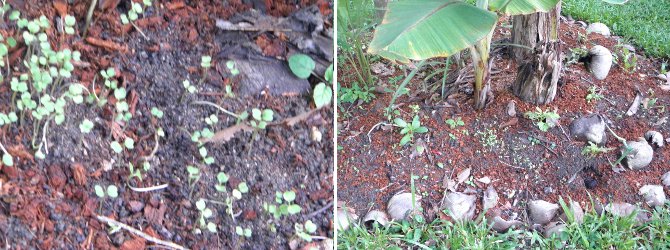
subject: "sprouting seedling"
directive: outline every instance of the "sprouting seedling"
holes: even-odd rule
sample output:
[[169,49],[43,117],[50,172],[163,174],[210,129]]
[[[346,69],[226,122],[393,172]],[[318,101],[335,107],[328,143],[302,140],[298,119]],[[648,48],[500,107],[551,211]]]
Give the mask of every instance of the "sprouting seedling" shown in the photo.
[[403,146],[409,142],[413,140],[415,133],[424,133],[428,132],[428,128],[421,125],[418,115],[415,115],[411,123],[406,122],[400,118],[396,118],[394,121],[395,125],[403,129],[400,132],[403,136],[400,141],[400,145]]
[[294,228],[296,232],[296,235],[302,239],[308,242],[310,242],[313,240],[313,236],[311,234],[315,233],[317,229],[317,225],[315,224],[310,220],[308,220],[308,221],[303,224],[305,225],[298,223],[294,224]]
[[187,166],[188,180],[190,188],[189,197],[190,197],[194,188],[196,183],[199,181],[200,177],[201,177],[199,168],[189,165]]
[[199,199],[195,204],[200,213],[199,220],[198,219],[201,228],[206,229],[212,233],[216,233],[217,232],[217,228],[215,224],[211,222],[207,222],[206,219],[210,218],[214,215],[213,214],[212,210],[206,207],[206,203],[204,199]]
[[255,120],[250,121],[250,123],[253,128],[260,129],[265,129],[267,125],[267,123],[273,121],[273,117],[274,113],[273,110],[269,109],[265,109],[262,111],[259,109],[255,108],[253,109],[252,110],[252,118]]
[[68,15],[67,14],[64,20],[65,25],[64,29],[65,33],[71,35],[75,33],[75,31],[74,27],[76,23],[76,21],[75,17]]
[[206,78],[207,78],[209,69],[211,68],[211,56],[202,56],[201,59],[201,66],[203,70],[203,75],[200,81],[201,84]]
[[0,113],[0,126],[13,123],[17,121],[18,119],[18,117],[15,112],[9,112],[8,114]]
[[151,0],[143,0],[143,5],[139,3],[136,3],[131,1],[131,7],[128,12],[127,14],[122,14],[120,15],[121,21],[124,25],[129,23],[139,32],[146,38],[146,36],[142,31],[135,23],[135,22],[139,17],[139,15],[144,13],[144,7],[147,7],[152,5],[152,4]]
[[93,122],[85,118],[79,126],[81,132],[86,134],[89,133],[90,133],[94,126]]
[[451,119],[446,120],[446,123],[451,127],[449,128],[454,129],[459,126],[464,126],[464,123],[460,117],[456,117],[455,119],[449,118]]
[[133,164],[129,162],[128,165],[129,170],[129,174],[128,179],[129,181],[134,177],[138,178],[141,182],[142,180],[142,175],[140,171],[140,169],[136,169]]
[[252,230],[249,228],[243,228],[240,226],[236,226],[236,234],[240,236],[243,236],[247,238],[251,238],[252,234]]
[[557,125],[555,122],[561,117],[556,111],[551,111],[548,109],[544,111],[537,106],[535,112],[530,111],[525,113],[526,117],[536,122],[537,127],[544,132],[548,131],[548,129],[553,127]]
[[240,73],[236,66],[235,62],[231,60],[230,60],[226,62],[226,67],[229,69],[232,76],[236,76]]
[[191,84],[189,80],[184,80],[182,83],[183,86],[185,90],[184,91],[180,97],[179,100],[180,104],[181,103],[186,94],[189,93],[194,94],[198,92],[197,88]]
[[117,141],[112,141],[110,144],[111,147],[113,151],[117,154],[119,154],[123,152],[123,148],[119,142]]
[[0,144],[0,151],[1,149],[3,153],[2,160],[3,165],[8,166],[13,166],[13,158],[8,152],[2,144],[1,142]]
[[204,146],[199,148],[199,152],[201,156],[203,159],[203,163],[207,164],[205,165],[210,165],[214,163],[215,161],[214,157],[208,156],[208,152],[206,148]]
[[164,114],[165,113],[156,107],[153,107],[151,110],[151,114],[155,117],[161,119],[163,116]]
[[278,205],[264,203],[263,206],[264,210],[271,214],[277,219],[284,215],[291,215],[298,214],[303,209],[298,205],[293,203],[296,197],[296,193],[293,191],[286,191],[284,192],[276,191],[275,201]]
[[107,196],[111,198],[116,198],[118,195],[118,190],[116,186],[114,185],[109,185],[106,190],[102,188],[99,184],[94,186],[95,194],[100,198],[100,209],[102,209],[102,204],[104,200],[105,197]]
[[225,184],[227,183],[229,179],[228,175],[223,172],[219,172],[217,175],[217,182],[219,182],[215,185],[215,189],[219,192],[227,192]]

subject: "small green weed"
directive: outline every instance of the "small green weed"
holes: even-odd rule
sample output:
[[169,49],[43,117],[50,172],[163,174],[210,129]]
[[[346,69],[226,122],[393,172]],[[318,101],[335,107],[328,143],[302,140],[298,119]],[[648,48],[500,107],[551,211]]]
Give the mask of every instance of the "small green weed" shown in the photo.
[[454,129],[460,126],[464,126],[465,125],[461,118],[459,117],[455,117],[457,118],[451,118],[446,120],[446,124],[448,124],[451,129]]
[[394,120],[394,124],[399,127],[402,128],[400,132],[403,136],[400,141],[400,145],[403,146],[412,141],[414,137],[415,133],[424,133],[428,132],[428,128],[421,125],[418,115],[415,115],[411,123],[406,123],[402,118],[397,118]]
[[590,103],[592,101],[596,101],[596,102],[604,98],[605,97],[601,94],[602,90],[603,89],[596,87],[598,86],[590,86],[588,90],[589,92],[586,97],[587,104],[588,103]]
[[530,111],[525,113],[526,117],[534,121],[539,129],[544,132],[547,132],[549,128],[556,126],[555,122],[561,117],[556,111],[551,111],[548,109],[544,111],[537,106],[535,112]]
[[613,149],[614,148],[609,148],[601,147],[589,141],[589,145],[583,148],[581,154],[584,155],[588,156],[590,158],[594,157],[602,153],[606,153],[612,151]]

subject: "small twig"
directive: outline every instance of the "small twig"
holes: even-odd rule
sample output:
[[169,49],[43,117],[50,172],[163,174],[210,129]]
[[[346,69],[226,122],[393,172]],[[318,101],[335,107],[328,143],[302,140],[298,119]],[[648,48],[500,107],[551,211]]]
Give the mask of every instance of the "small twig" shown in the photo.
[[371,137],[370,135],[372,131],[376,128],[381,125],[387,126],[389,125],[394,126],[398,126],[396,125],[383,122],[378,122],[380,123],[375,124],[369,131],[367,134],[368,140],[370,144],[371,142]]
[[97,0],[92,0],[87,13],[86,20],[82,37],[86,38],[88,27],[89,29],[90,24],[95,8],[95,7],[97,4]]
[[147,192],[159,190],[164,189],[168,187],[168,184],[164,184],[156,186],[151,187],[141,188],[134,187],[128,184],[128,187],[132,190],[136,192]]
[[1,149],[4,153],[5,154],[9,155],[8,151],[7,151],[1,142],[0,143],[0,151]]
[[327,210],[333,206],[333,202],[332,201],[327,204],[327,205],[322,208],[318,209],[318,210],[311,213],[307,215],[307,218],[310,218],[315,216]]
[[96,215],[97,219],[110,225],[114,225],[123,229],[127,230],[127,231],[143,238],[147,240],[163,246],[169,247],[173,249],[185,250],[188,249],[184,247],[171,242],[160,240],[130,226],[112,219],[104,216]]
[[206,101],[195,101],[190,104],[205,105],[206,105],[214,107],[227,114],[236,118],[239,118],[239,115],[225,109],[214,103]]
[[155,143],[155,145],[152,151],[148,156],[144,156],[140,158],[140,160],[147,161],[151,160],[155,155],[159,147],[159,138],[158,133],[154,133]]

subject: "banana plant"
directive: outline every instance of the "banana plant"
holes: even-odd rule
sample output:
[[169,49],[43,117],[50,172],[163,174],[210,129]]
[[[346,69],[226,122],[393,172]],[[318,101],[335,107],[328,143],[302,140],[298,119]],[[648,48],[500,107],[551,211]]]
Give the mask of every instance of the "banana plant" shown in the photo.
[[383,20],[376,30],[367,52],[377,54],[394,62],[408,63],[412,60],[422,60],[439,57],[448,57],[465,49],[469,49],[471,53],[475,71],[474,97],[476,110],[484,108],[489,87],[490,64],[489,57],[493,31],[501,15],[512,15],[529,14],[539,12],[546,12],[555,7],[560,0],[477,0],[475,6],[459,0],[404,0],[389,3]]

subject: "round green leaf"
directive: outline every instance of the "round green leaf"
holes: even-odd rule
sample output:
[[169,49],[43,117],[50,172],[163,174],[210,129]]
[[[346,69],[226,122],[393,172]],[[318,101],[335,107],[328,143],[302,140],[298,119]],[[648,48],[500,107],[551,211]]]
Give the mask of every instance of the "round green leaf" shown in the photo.
[[3,154],[2,161],[5,166],[13,166],[13,159],[11,155],[9,154]]
[[113,198],[116,198],[118,195],[118,190],[116,186],[112,185],[110,185],[109,187],[108,185],[107,191],[107,195],[108,195]]
[[288,58],[289,67],[294,74],[299,78],[303,79],[307,79],[316,66],[315,61],[308,56],[304,54],[294,54]]
[[324,83],[320,83],[315,86],[313,96],[314,102],[317,108],[320,108],[330,103],[332,99],[333,93],[331,88]]
[[288,206],[287,210],[289,214],[294,215],[300,213],[301,209],[302,208],[298,205],[294,204]]
[[94,190],[95,188],[95,193],[98,197],[103,198],[104,198],[105,194],[104,190],[103,189],[100,185],[95,185]]
[[203,199],[199,199],[196,203],[196,205],[195,203],[197,209],[201,211],[205,210],[206,206],[206,204],[204,200]]
[[116,141],[112,141],[110,145],[113,151],[118,154],[119,152],[120,154],[123,150],[123,149],[120,143]]
[[287,191],[283,193],[283,198],[288,202],[292,202],[294,201],[296,197],[296,193],[293,191]]

